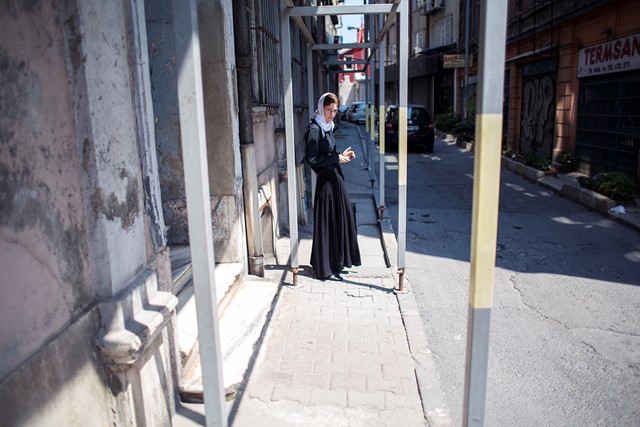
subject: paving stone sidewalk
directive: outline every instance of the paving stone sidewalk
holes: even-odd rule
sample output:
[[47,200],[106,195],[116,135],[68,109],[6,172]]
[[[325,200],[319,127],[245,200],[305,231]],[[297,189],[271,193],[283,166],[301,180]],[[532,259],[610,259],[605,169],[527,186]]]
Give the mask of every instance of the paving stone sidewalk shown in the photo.
[[[309,264],[312,234],[311,224],[300,227],[299,261],[302,269],[296,287],[292,286],[292,274],[285,274],[282,288],[275,302],[273,315],[246,388],[231,415],[231,426],[277,426],[426,426],[416,378],[415,362],[411,356],[396,294],[392,291],[396,284],[391,271],[386,265],[368,170],[362,168],[362,152],[357,160],[343,167],[352,202],[355,206],[363,265],[345,270],[343,282],[313,280]],[[358,129],[352,125],[346,125],[337,132],[338,148],[343,149],[350,145],[357,151],[360,147]]]

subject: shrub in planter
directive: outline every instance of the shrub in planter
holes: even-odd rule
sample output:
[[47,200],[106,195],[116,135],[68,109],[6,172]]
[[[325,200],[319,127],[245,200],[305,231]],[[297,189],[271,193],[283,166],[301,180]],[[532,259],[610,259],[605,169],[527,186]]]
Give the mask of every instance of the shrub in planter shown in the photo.
[[533,150],[525,153],[523,159],[523,163],[527,165],[535,168],[542,171],[550,171],[551,167],[551,163],[550,160],[544,158]]
[[592,178],[582,176],[577,178],[578,184],[585,188],[589,189],[605,196],[618,202],[627,202],[634,201],[638,191],[636,186],[632,179],[622,172],[616,171],[617,172],[602,173],[597,175]]
[[460,122],[460,117],[451,113],[445,113],[436,115],[434,119],[434,124],[437,129],[443,132],[448,132],[452,131],[455,125]]
[[574,159],[573,154],[569,152],[562,152],[559,156],[558,160],[560,164],[561,164],[565,171],[570,172],[575,170]]
[[474,142],[475,136],[475,121],[472,119],[466,118],[468,119],[463,120],[456,124],[453,128],[453,133],[459,136],[463,141]]

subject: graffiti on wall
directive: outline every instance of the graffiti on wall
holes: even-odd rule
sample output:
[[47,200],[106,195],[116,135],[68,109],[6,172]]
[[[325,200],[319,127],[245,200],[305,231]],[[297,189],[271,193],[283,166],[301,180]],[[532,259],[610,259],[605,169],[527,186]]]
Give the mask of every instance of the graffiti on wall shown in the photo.
[[545,156],[550,156],[553,142],[553,129],[555,113],[555,80],[553,74],[544,74],[527,77],[523,81],[522,116],[521,123],[520,149],[524,152],[533,151]]

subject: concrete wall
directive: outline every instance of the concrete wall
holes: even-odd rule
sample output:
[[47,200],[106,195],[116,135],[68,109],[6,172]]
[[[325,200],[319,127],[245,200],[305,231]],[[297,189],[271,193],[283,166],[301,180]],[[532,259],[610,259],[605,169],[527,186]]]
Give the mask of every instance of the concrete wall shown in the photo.
[[29,361],[29,366],[16,371],[0,384],[0,398],[3,402],[2,425],[11,426],[82,425],[105,426],[112,424],[110,390],[105,386],[107,378],[96,358],[92,346],[86,344],[94,342],[96,328],[99,328],[99,315],[95,311],[82,317]]
[[231,3],[208,0],[199,0],[198,5],[198,13],[202,70],[207,150],[212,207],[213,232],[216,262],[243,262],[246,266],[246,251],[245,247],[242,184],[242,177],[239,141],[238,109],[236,83],[235,56]]
[[140,81],[149,81],[137,51],[144,22],[139,2],[109,2],[88,0],[59,3],[4,2],[0,9],[0,100],[0,145],[0,269],[2,273],[0,291],[0,398],[3,402],[2,425],[169,425],[174,408],[176,362],[172,326],[177,300],[167,292],[171,278],[167,251],[150,229],[162,218],[147,216],[159,206],[149,206],[150,175],[157,175],[152,157],[142,152],[149,144],[141,130],[147,106]]
[[[206,131],[211,198],[212,224],[216,262],[245,262],[246,255],[243,222],[242,181],[239,145],[234,55],[231,10],[226,10],[226,3],[208,0],[199,2],[198,8]],[[160,182],[169,245],[189,244],[185,191],[177,92],[177,74],[179,70],[180,54],[175,52],[171,4],[170,0],[151,1],[145,0],[150,64]]]
[[[263,247],[266,256],[275,255],[275,237],[280,235],[280,225],[278,219],[282,213],[278,205],[278,187],[280,179],[277,156],[277,136],[276,132],[279,118],[276,110],[272,107],[260,106],[262,107],[254,107],[253,116],[253,131],[255,146],[256,169],[259,189],[260,187],[259,202],[262,207],[262,225]],[[264,206],[265,202],[269,206]]]
[[181,149],[179,144],[180,136],[178,100],[176,83],[178,68],[175,55],[171,0],[145,0],[145,10],[149,64],[151,72],[151,77],[155,132],[158,156],[158,165],[160,172],[160,182],[163,201],[175,199],[183,199],[185,193],[184,172]]
[[69,90],[62,16],[48,4],[29,7],[17,7],[5,2],[0,10],[0,67],[0,100],[0,138],[2,149],[0,160],[0,268],[2,272],[0,291],[0,381],[4,378],[55,336],[90,305],[97,292],[92,276],[82,179],[82,147],[78,147],[71,94]]

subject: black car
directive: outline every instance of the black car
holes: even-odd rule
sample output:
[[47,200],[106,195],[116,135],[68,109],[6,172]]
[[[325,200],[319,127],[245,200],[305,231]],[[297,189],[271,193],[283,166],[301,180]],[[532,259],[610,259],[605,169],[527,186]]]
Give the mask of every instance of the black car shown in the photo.
[[[434,128],[432,120],[427,108],[421,105],[409,105],[407,108],[407,116],[408,120],[407,127],[407,138],[408,150],[420,148],[429,153],[433,152],[434,146]],[[398,124],[399,108],[395,104],[387,108],[385,119],[385,145],[396,148],[398,147],[398,141],[399,133]]]

